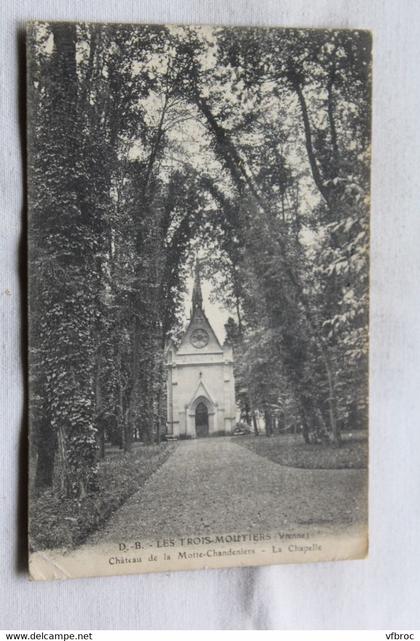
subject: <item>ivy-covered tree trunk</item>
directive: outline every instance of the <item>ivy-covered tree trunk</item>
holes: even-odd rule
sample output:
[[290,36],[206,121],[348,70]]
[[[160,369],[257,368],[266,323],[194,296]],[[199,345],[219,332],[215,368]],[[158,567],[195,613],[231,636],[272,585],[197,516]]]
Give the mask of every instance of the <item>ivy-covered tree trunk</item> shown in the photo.
[[57,430],[60,423],[63,434],[66,465],[64,472],[64,491],[66,496],[82,496],[95,487],[97,451],[96,429],[94,423],[94,365],[95,361],[93,336],[94,320],[94,302],[92,277],[95,246],[92,210],[88,208],[82,171],[80,118],[78,112],[78,82],[76,68],[76,25],[56,24],[52,28],[54,47],[52,58],[53,97],[54,101],[51,116],[51,139],[55,148],[50,162],[56,164],[51,170],[54,174],[51,181],[50,218],[52,229],[47,227],[46,231],[56,235],[52,249],[56,252],[54,260],[63,277],[53,296],[52,309],[47,310],[58,335],[50,359],[51,373],[49,383],[52,406],[52,426]]

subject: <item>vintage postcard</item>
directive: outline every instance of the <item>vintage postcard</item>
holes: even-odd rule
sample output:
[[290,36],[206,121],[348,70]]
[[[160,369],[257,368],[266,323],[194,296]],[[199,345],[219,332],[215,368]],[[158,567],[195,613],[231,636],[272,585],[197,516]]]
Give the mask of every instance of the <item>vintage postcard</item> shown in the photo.
[[367,31],[39,22],[27,27],[28,163],[29,230],[30,576],[36,580],[177,570],[364,558],[368,543],[368,343],[371,36]]

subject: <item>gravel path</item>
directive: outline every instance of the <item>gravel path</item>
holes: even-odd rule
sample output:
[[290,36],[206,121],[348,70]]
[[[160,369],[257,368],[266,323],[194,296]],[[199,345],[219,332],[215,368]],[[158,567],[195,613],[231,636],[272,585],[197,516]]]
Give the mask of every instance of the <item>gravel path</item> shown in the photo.
[[365,503],[367,480],[366,470],[355,469],[333,470],[310,470],[284,467],[237,445],[228,438],[211,438],[180,442],[176,450],[136,494],[131,497],[110,519],[103,529],[90,537],[88,544],[166,536],[200,535],[219,532],[265,532],[278,530],[289,531],[300,529],[314,533],[335,531],[355,527],[366,522]]

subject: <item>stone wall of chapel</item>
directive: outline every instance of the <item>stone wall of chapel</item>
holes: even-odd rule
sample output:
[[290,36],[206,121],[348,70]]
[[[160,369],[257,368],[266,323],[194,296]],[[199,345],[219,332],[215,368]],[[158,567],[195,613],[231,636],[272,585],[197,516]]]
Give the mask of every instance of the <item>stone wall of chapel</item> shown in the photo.
[[[233,359],[232,348],[226,344],[222,347],[202,307],[201,287],[197,271],[193,297],[192,316],[177,350],[172,345],[167,353],[168,361],[168,433],[177,436],[187,435],[195,437],[195,401],[198,395],[205,398],[209,413],[209,435],[213,432],[230,432],[234,426],[236,411],[233,369]],[[200,340],[199,334],[204,335],[204,340]]]
[[168,398],[172,398],[172,408],[168,408],[168,421],[173,420],[173,435],[178,436],[184,434],[195,435],[190,416],[189,420],[186,409],[190,404],[201,381],[215,405],[214,409],[215,413],[214,417],[209,421],[210,431],[231,431],[235,421],[236,411],[232,357],[231,348],[225,347],[223,352],[215,354],[202,354],[197,349],[194,353],[186,354],[173,354],[172,359],[173,366],[171,367],[169,358],[168,383],[171,387],[171,395],[168,390]]
[[[219,363],[181,366],[176,366],[177,378],[177,382],[175,395],[179,409],[185,409],[185,405],[189,404],[201,380],[204,384],[213,400],[220,406],[224,407],[224,369],[223,360],[219,360]],[[200,371],[202,375],[200,379]]]

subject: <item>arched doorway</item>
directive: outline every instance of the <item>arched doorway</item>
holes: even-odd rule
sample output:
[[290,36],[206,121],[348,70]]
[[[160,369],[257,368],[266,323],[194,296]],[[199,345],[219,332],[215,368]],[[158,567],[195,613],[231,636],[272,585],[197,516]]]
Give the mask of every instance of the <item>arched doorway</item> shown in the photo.
[[209,423],[208,410],[206,404],[203,402],[199,402],[196,408],[195,413],[195,421],[196,437],[203,437],[208,436],[209,432]]

